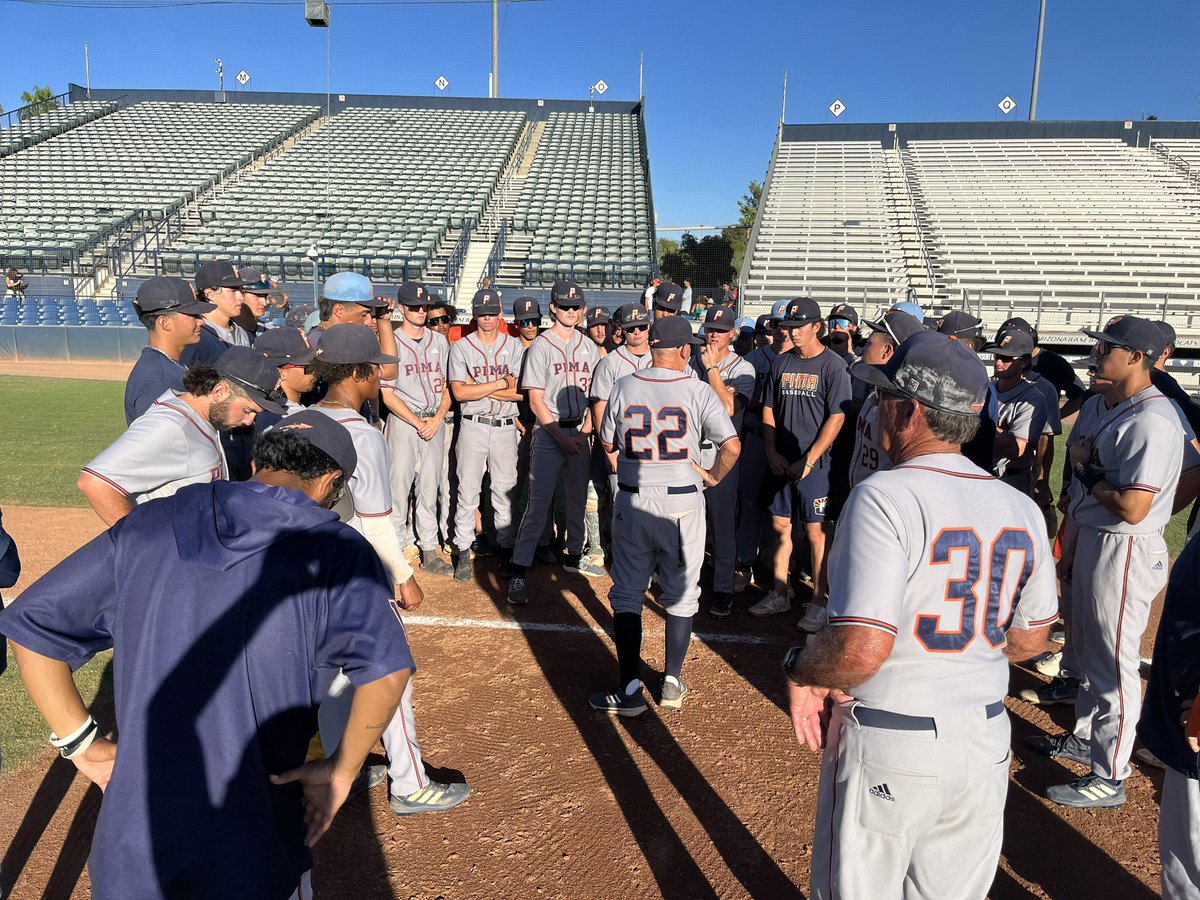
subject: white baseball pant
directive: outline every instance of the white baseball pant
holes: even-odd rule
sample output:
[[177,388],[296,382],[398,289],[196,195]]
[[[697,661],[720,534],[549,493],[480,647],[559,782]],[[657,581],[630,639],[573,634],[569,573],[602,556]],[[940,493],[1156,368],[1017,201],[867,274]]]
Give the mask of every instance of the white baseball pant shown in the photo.
[[444,474],[446,429],[442,426],[429,442],[422,441],[415,428],[393,415],[388,420],[385,432],[389,450],[389,464],[393,505],[393,523],[396,527],[402,549],[416,542],[422,551],[435,551],[438,545],[438,528],[437,505]]
[[512,514],[517,476],[518,446],[518,433],[514,424],[498,427],[463,418],[459,424],[456,450],[458,490],[455,523],[455,543],[460,552],[468,551],[475,537],[475,518],[480,502],[482,483],[486,471],[490,476],[491,501],[497,542],[501,548],[511,549],[514,541]]

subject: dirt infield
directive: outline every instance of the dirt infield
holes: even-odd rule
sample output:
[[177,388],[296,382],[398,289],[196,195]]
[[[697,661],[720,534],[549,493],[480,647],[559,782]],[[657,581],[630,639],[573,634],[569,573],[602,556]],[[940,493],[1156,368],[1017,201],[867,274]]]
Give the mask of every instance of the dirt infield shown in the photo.
[[55,378],[67,378],[87,380],[126,381],[134,363],[110,362],[75,362],[30,360],[32,361],[0,361],[0,375]]
[[[507,605],[490,559],[478,563],[476,584],[466,590],[449,579],[425,577],[427,604],[407,622],[419,668],[415,703],[422,746],[431,768],[463,773],[473,786],[472,798],[456,810],[399,820],[390,813],[382,788],[347,805],[317,851],[316,896],[325,898],[721,896],[789,897],[807,894],[818,769],[817,756],[797,750],[786,714],[779,661],[796,634],[792,615],[761,621],[744,615],[750,597],[740,598],[734,617],[719,623],[701,612],[684,674],[694,689],[680,713],[652,710],[635,720],[611,720],[587,708],[588,691],[607,685],[615,666],[610,639],[596,631],[610,625],[606,580],[590,581],[543,567],[530,572],[530,605],[517,611]],[[1014,736],[1013,782],[1009,793],[1004,854],[993,897],[1151,897],[1157,895],[1157,803],[1161,775],[1138,769],[1128,783],[1129,803],[1117,810],[1062,810],[1040,797],[1045,788],[1083,768],[1051,761],[1025,750],[1023,736],[1070,719],[1066,706],[1047,712],[1010,699]],[[0,846],[4,846],[3,881],[19,897],[88,897],[85,854],[100,795],[84,787],[71,765],[47,752],[38,762],[0,778]],[[90,510],[5,509],[5,522],[20,543],[27,567],[22,586],[101,529]],[[662,668],[662,616],[652,608],[646,614],[645,659],[650,670]],[[1029,673],[1013,670],[1013,692],[1038,680]],[[658,676],[649,676],[650,694],[658,694]]]

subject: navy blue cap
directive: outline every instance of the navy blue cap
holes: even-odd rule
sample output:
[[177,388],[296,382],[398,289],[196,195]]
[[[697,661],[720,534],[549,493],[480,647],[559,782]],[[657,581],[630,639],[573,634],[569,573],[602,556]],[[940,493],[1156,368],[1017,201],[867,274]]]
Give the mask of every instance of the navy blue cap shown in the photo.
[[685,345],[700,345],[704,343],[703,339],[693,335],[690,323],[686,318],[675,316],[670,316],[657,319],[651,324],[649,335],[649,347],[656,349],[681,347]]
[[1103,341],[1127,349],[1141,352],[1153,359],[1160,358],[1167,345],[1163,332],[1154,321],[1134,316],[1125,315],[1116,317],[1109,321],[1104,330],[1100,332],[1082,329],[1083,333],[1098,341]]
[[1174,346],[1177,340],[1177,335],[1175,329],[1167,322],[1163,320],[1156,320],[1154,323],[1159,329],[1163,336],[1165,343],[1165,347],[1169,347]]
[[572,306],[581,306],[586,304],[584,292],[575,282],[567,280],[561,280],[554,283],[551,290],[551,302],[560,308]]
[[325,453],[335,462],[345,478],[352,476],[357,466],[357,456],[350,433],[342,424],[325,414],[315,410],[303,410],[285,418],[270,430],[295,434]]
[[296,328],[303,328],[305,321],[310,314],[316,311],[315,306],[302,304],[289,308],[285,321],[287,325]]
[[407,307],[425,307],[429,305],[430,299],[428,291],[424,284],[413,281],[409,281],[402,284],[397,291],[398,302]]
[[205,314],[216,309],[214,304],[198,300],[192,288],[181,278],[170,276],[155,276],[146,280],[139,286],[134,304],[139,313],[159,312],[164,313],[177,313],[196,316]]
[[542,316],[539,303],[537,299],[529,296],[523,296],[516,299],[513,306],[513,316],[515,321],[519,322],[529,320],[540,320]]
[[640,303],[632,302],[623,305],[617,309],[613,317],[614,321],[620,326],[637,325],[649,325],[649,315],[644,305]]
[[234,346],[228,349],[216,360],[215,368],[222,379],[236,385],[264,410],[282,415],[286,408],[281,403],[286,397],[278,391],[279,375],[278,368],[269,362],[263,354],[249,347]]
[[734,311],[731,307],[723,305],[712,305],[706,314],[703,326],[706,332],[728,332],[734,329],[736,322],[736,316]]
[[970,415],[980,413],[987,396],[989,378],[977,354],[961,343],[939,333],[923,329],[902,341],[886,364],[879,366],[857,363],[850,368],[852,376],[886,391],[901,394],[929,407],[953,414]]
[[278,367],[288,365],[303,366],[313,361],[320,352],[312,347],[303,333],[297,327],[283,326],[268,330],[257,336],[253,349],[261,353],[274,365]]
[[910,336],[924,330],[922,323],[905,311],[893,308],[888,311],[875,322],[868,322],[868,327],[875,331],[882,332],[890,335],[895,345],[899,345]]
[[500,295],[496,291],[488,289],[483,289],[476,292],[472,300],[473,316],[498,315],[502,314],[502,307]]
[[1027,320],[1021,317],[1012,317],[1001,324],[1001,329],[1017,329],[1023,331],[1031,337],[1036,346],[1039,341],[1038,331],[1035,326],[1031,325]]
[[789,301],[782,315],[781,326],[788,328],[801,327],[819,321],[823,318],[818,304],[810,298],[802,297]]
[[211,260],[203,263],[196,272],[195,279],[195,285],[198,292],[211,287],[240,289],[246,284],[237,267],[231,262],[227,260]]
[[398,362],[398,357],[381,352],[378,338],[373,330],[364,324],[347,323],[333,326],[325,329],[320,341],[320,362],[334,364],[356,364],[363,363],[390,364]]
[[978,343],[982,343],[982,321],[969,313],[959,310],[948,312],[941,320],[936,330],[941,333],[953,338],[973,340]]
[[1001,328],[997,333],[995,342],[986,348],[992,355],[1010,359],[1032,355],[1036,346],[1032,338],[1028,333],[1017,328]]
[[852,306],[843,303],[835,306],[830,312],[827,317],[828,319],[839,318],[845,318],[855,325],[859,325],[859,316],[856,310]]
[[242,289],[244,292],[259,295],[264,295],[270,293],[273,289],[265,276],[260,273],[257,269],[251,268],[243,268],[239,270],[242,278],[245,283]]
[[610,314],[608,310],[600,306],[596,306],[589,309],[586,316],[586,321],[589,328],[595,326],[602,325],[606,325],[610,323]]
[[663,281],[656,288],[653,294],[653,304],[655,308],[678,312],[682,310],[683,289],[674,283],[667,281]]
[[768,333],[771,324],[774,320],[770,312],[757,317],[754,326],[754,332],[758,334]]

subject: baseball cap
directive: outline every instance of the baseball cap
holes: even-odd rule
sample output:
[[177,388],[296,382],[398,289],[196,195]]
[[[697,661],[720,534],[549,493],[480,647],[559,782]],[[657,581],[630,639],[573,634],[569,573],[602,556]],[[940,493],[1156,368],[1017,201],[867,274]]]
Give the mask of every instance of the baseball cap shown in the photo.
[[755,333],[765,333],[768,331],[773,319],[771,313],[759,315],[754,324],[754,329]]
[[690,324],[686,318],[674,316],[657,319],[651,324],[649,335],[649,343],[652,348],[676,348],[688,345],[700,345],[704,343],[702,339],[693,335]]
[[868,327],[875,331],[883,332],[891,336],[897,346],[913,335],[924,330],[923,325],[908,313],[897,309],[891,309],[874,322],[868,322]]
[[835,306],[828,315],[826,319],[841,318],[845,318],[855,325],[859,325],[859,317],[857,312],[852,306],[843,303]]
[[997,333],[995,342],[986,348],[992,355],[1011,359],[1018,358],[1032,354],[1036,346],[1028,333],[1017,328],[1001,328]]
[[735,328],[736,317],[733,309],[723,305],[712,305],[706,314],[703,326],[705,332],[728,332]]
[[982,337],[982,324],[981,320],[964,311],[955,310],[946,314],[939,323],[937,328],[938,332],[954,338],[973,340],[980,343]]
[[791,301],[787,305],[780,324],[784,327],[800,327],[822,320],[822,315],[819,305],[809,297],[802,297]]
[[551,302],[560,308],[585,305],[584,293],[575,282],[567,280],[559,280],[554,283],[551,290]]
[[375,298],[370,280],[365,276],[359,273],[349,272],[340,272],[331,276],[325,281],[321,294],[325,299],[335,302],[350,303],[371,307],[382,305],[380,301]]
[[236,346],[228,349],[216,360],[215,369],[223,380],[230,381],[243,391],[264,410],[283,415],[285,408],[280,401],[285,398],[277,389],[279,381],[279,372],[276,366],[269,362],[263,354],[251,348]]
[[918,322],[923,323],[925,315],[924,311],[915,301],[903,301],[892,306],[891,309],[903,311],[914,317]]
[[270,293],[273,289],[265,276],[260,273],[257,269],[249,268],[244,268],[239,270],[242,278],[245,283],[243,289],[244,292],[260,295],[265,295]]
[[294,433],[331,457],[346,479],[353,475],[357,465],[357,455],[350,434],[344,426],[326,414],[313,410],[303,410],[282,420],[272,430]]
[[1017,329],[1022,331],[1027,334],[1032,338],[1035,345],[1039,342],[1038,330],[1025,319],[1020,317],[1012,317],[1001,324],[1001,329]]
[[850,369],[852,376],[871,385],[914,399],[924,405],[949,413],[968,415],[977,414],[985,402],[988,389],[988,375],[977,355],[966,346],[939,333],[923,329],[902,341],[889,361],[880,367],[857,362]]
[[431,303],[428,291],[423,283],[412,281],[407,281],[400,286],[397,292],[397,301],[406,307],[425,307]]
[[500,296],[494,291],[484,289],[476,292],[472,300],[472,310],[474,316],[493,316],[502,314],[502,306]]
[[278,367],[287,365],[304,366],[316,359],[319,351],[313,348],[299,328],[284,326],[271,329],[258,336],[253,349],[260,352],[274,365]]
[[682,307],[683,288],[671,282],[662,282],[656,288],[653,294],[653,305],[657,308],[678,312]]
[[196,272],[195,279],[195,285],[198,292],[211,287],[241,289],[245,283],[238,269],[229,260],[211,260],[203,263]]
[[1159,329],[1163,336],[1165,343],[1164,348],[1175,345],[1177,338],[1175,329],[1167,322],[1163,320],[1157,320],[1154,323]]
[[320,361],[324,363],[339,364],[353,364],[364,363],[389,364],[398,362],[398,357],[386,354],[381,351],[378,339],[374,331],[366,325],[354,323],[338,324],[326,329],[320,341]]
[[536,298],[528,296],[523,296],[516,299],[513,306],[513,314],[514,320],[518,322],[535,319],[539,321],[542,317],[539,303]]
[[777,301],[773,306],[769,318],[775,321],[783,321],[789,301],[785,299]]
[[140,313],[160,312],[165,313],[179,313],[196,316],[215,310],[216,305],[198,300],[191,287],[181,278],[170,276],[156,276],[147,279],[139,286],[134,303]]
[[1098,341],[1104,341],[1128,349],[1142,352],[1152,359],[1158,359],[1166,348],[1165,336],[1155,322],[1140,317],[1126,315],[1114,317],[1100,332],[1082,329],[1083,333]]
[[309,315],[316,312],[316,308],[310,305],[304,304],[289,308],[285,321],[288,326],[299,328],[303,328],[306,320]]
[[601,325],[606,325],[610,323],[611,317],[608,310],[599,306],[594,306],[588,310],[586,316],[587,326],[590,327]]
[[614,321],[621,326],[644,324],[649,325],[649,316],[643,304],[631,302],[623,305],[616,310],[613,317]]
[[741,333],[753,333],[755,330],[755,321],[747,317],[740,317],[735,322],[735,328]]

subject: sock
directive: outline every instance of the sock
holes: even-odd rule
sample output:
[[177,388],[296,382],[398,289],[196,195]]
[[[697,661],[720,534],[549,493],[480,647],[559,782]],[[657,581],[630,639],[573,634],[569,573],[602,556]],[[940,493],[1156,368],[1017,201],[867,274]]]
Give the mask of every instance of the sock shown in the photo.
[[614,618],[614,641],[617,651],[619,671],[619,682],[623,687],[639,679],[641,662],[640,657],[640,650],[642,639],[642,619],[639,613],[615,613]]
[[665,675],[679,678],[692,632],[692,616],[682,617],[668,614],[666,618],[666,654]]

